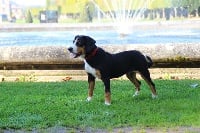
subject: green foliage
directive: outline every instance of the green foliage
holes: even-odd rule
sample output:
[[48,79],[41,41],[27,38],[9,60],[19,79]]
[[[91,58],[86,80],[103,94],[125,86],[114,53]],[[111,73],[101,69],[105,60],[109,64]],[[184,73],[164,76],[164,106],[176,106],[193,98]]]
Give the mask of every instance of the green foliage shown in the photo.
[[192,88],[191,84],[197,83],[200,84],[200,80],[155,80],[159,98],[152,100],[150,90],[146,84],[142,80],[141,92],[139,96],[133,98],[134,88],[132,84],[128,81],[121,80],[121,81],[111,81],[112,95],[112,105],[108,106],[104,105],[104,97],[103,82],[97,82],[93,98],[91,102],[86,102],[87,92],[87,81],[53,82],[48,83],[26,82],[4,82],[0,84],[0,129],[10,128],[28,130],[46,128],[56,126],[62,126],[67,127],[84,129],[89,127],[99,129],[105,128],[108,129],[112,129],[118,127],[151,127],[155,128],[182,127],[200,127],[200,106],[199,102],[200,98],[200,87]]
[[32,15],[30,10],[28,10],[26,14],[26,23],[33,23],[33,20]]
[[80,16],[80,21],[83,22],[92,22],[94,15],[95,9],[94,4],[90,1],[86,3],[85,4],[83,8],[81,13],[80,14],[81,18]]
[[185,6],[189,7],[190,11],[190,12],[194,10],[195,9],[197,9],[200,5],[200,0],[172,0],[172,3],[173,7],[187,7]]
[[30,9],[32,17],[35,18],[37,18],[37,20],[39,16],[39,12],[43,10],[43,8],[39,7],[41,8],[32,8]]
[[104,1],[100,0],[96,0],[96,2],[103,11],[107,11],[112,10],[117,8],[115,7],[122,7],[124,10],[124,8],[128,10],[133,9],[133,10],[138,9],[145,8],[152,9],[161,8],[170,7],[171,5],[171,1],[174,1],[172,0],[133,0],[135,1],[131,0],[125,0],[127,1],[121,0],[116,0],[115,5],[113,1],[114,0],[108,0]]
[[[60,16],[60,14],[66,15],[67,14],[76,19],[78,18],[81,22],[92,22],[94,17],[95,17],[95,7],[94,3],[96,3],[101,10],[105,12],[116,10],[120,11],[123,9],[130,10],[134,10],[143,8],[152,9],[160,9],[174,7],[188,7],[189,13],[193,11],[199,7],[200,5],[200,0],[133,0],[115,0],[115,2],[112,1],[114,0],[92,0],[94,1],[88,0],[46,0],[46,9],[49,10],[57,10]],[[32,23],[31,18],[30,16],[39,18],[38,17],[39,13],[40,10],[44,10],[41,8],[31,8],[31,13],[26,14],[28,15],[27,20],[28,23]]]
[[164,8],[171,7],[172,6],[171,2],[174,0],[151,0],[151,3],[149,7],[151,9]]
[[46,10],[53,10],[57,9],[57,5],[56,1],[52,0],[46,0]]
[[37,81],[37,79],[34,74],[29,74],[31,75],[22,75],[18,77],[20,78],[17,78],[17,81],[22,82],[33,82]]
[[181,7],[190,6],[190,7],[195,9],[199,7],[200,5],[200,1],[198,0],[173,0],[171,1],[173,6],[176,7]]
[[50,4],[50,0],[46,0],[46,10],[48,10],[51,3]]
[[87,3],[88,0],[58,0],[55,2],[57,3],[53,5],[55,6],[56,5],[60,11],[61,14],[76,14],[81,12],[81,8],[82,10],[84,6],[86,2]]
[[[162,8],[171,7],[180,7],[189,6],[191,10],[193,9],[197,9],[200,5],[200,1],[198,0],[147,0],[133,0],[135,1],[130,0],[126,0],[126,2],[124,5],[123,0],[116,0],[115,3],[116,4],[113,4],[113,0],[105,0],[107,1],[101,0],[95,0],[95,4],[96,2],[100,8],[104,11],[113,10],[114,7],[116,7],[116,5],[121,5],[123,2],[124,6],[119,6],[117,7],[122,7],[128,10],[131,9],[147,8],[152,9]],[[64,14],[73,14],[82,13],[83,9],[89,2],[92,5],[94,3],[88,0],[50,0],[46,0],[46,9],[53,10],[59,10],[59,13]]]
[[190,59],[182,56],[176,56],[172,58],[163,59],[166,61],[171,62],[177,62],[178,63],[179,62],[190,61]]

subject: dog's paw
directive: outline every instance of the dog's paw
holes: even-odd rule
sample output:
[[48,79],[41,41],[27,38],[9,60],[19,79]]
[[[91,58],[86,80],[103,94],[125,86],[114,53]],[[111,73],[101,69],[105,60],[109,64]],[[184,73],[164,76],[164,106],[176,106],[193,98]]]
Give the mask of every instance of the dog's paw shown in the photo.
[[88,101],[88,102],[92,100],[92,97],[87,97],[86,101]]
[[133,95],[133,97],[135,97],[139,95],[139,91],[136,91]]
[[112,104],[109,102],[105,101],[105,105],[110,106]]

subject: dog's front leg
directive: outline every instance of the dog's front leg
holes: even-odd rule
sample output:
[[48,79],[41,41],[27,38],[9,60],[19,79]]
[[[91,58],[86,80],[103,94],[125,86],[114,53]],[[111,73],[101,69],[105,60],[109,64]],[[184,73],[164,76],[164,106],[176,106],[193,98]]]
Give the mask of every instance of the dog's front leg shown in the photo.
[[110,84],[110,79],[105,78],[107,79],[102,79],[103,82],[105,87],[105,104],[107,105],[111,105],[111,97]]
[[94,89],[95,85],[95,77],[92,75],[88,73],[88,85],[89,83],[88,90],[88,94],[87,101],[91,101],[92,99]]

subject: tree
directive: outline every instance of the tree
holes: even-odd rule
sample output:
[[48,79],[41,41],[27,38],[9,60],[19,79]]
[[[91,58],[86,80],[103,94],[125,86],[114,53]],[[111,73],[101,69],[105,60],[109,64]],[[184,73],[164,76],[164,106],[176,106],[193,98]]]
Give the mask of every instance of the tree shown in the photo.
[[184,8],[183,11],[185,11],[185,10],[190,13],[194,13],[196,15],[195,13],[198,12],[198,8],[200,7],[200,0],[172,0],[172,3],[173,7],[180,8],[180,7]]
[[46,0],[46,10],[49,10],[50,4],[51,6],[51,1],[50,0]]
[[26,22],[29,23],[33,23],[33,20],[32,15],[29,9],[26,14]]
[[95,8],[94,4],[90,1],[89,0],[86,4],[85,2],[85,6],[83,7],[83,11],[81,13],[81,21],[84,22],[92,22],[94,16]]
[[190,7],[190,11],[191,11],[198,8],[200,5],[200,1],[198,0],[172,0],[172,6],[175,7]]

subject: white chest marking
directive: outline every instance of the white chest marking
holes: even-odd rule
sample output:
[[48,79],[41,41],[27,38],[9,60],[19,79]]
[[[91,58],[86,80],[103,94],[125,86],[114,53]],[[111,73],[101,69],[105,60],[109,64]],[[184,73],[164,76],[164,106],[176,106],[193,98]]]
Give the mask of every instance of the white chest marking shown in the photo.
[[95,77],[98,77],[96,73],[96,69],[92,67],[84,60],[85,66],[85,70],[86,72],[91,74]]

